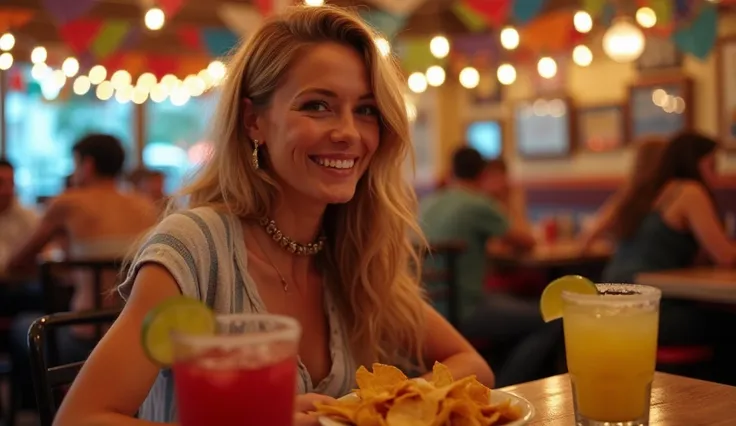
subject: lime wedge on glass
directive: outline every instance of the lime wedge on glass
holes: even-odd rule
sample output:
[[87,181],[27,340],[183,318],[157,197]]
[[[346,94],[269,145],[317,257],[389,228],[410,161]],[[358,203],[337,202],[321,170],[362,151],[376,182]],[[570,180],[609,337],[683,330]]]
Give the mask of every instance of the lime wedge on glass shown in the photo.
[[576,293],[592,295],[598,294],[595,284],[586,278],[579,275],[567,275],[553,281],[547,285],[542,294],[540,301],[540,309],[542,317],[545,322],[549,322],[562,317],[563,307],[562,293],[566,291]]
[[214,335],[216,331],[216,322],[214,313],[210,308],[199,300],[183,296],[178,296],[166,300],[148,313],[144,320],[141,335],[142,346],[149,359],[162,366],[170,366],[174,361],[173,351],[172,332],[176,332],[191,335]]

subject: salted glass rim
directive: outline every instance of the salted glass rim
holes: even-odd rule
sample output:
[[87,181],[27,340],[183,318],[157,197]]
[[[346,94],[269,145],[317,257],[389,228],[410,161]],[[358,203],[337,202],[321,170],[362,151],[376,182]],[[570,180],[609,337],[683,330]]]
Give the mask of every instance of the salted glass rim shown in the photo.
[[174,331],[171,335],[172,339],[186,345],[203,346],[212,346],[225,345],[229,346],[238,345],[246,346],[288,341],[298,343],[302,333],[302,327],[296,319],[283,315],[252,313],[243,313],[241,314],[228,314],[216,315],[215,318],[218,328],[222,325],[238,320],[257,322],[269,322],[278,324],[282,327],[274,331],[261,332],[225,333],[217,332],[213,335],[202,335],[182,333]]
[[[662,293],[660,289],[652,286],[638,284],[620,283],[596,283],[599,294],[584,294],[566,291],[562,291],[562,298],[564,302],[577,305],[602,306],[625,306],[648,305],[657,302],[661,299]],[[631,291],[636,293],[630,294],[600,294],[609,291]]]

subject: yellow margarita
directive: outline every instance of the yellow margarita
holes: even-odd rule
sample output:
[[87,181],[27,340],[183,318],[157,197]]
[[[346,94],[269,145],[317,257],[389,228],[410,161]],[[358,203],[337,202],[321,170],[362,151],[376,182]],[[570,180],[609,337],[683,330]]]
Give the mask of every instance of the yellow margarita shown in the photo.
[[643,422],[637,424],[647,424],[649,412],[651,385],[655,371],[660,291],[652,287],[620,284],[598,284],[599,295],[587,295],[567,292],[563,293],[563,318],[568,368],[573,385],[577,416],[583,421],[604,422]]

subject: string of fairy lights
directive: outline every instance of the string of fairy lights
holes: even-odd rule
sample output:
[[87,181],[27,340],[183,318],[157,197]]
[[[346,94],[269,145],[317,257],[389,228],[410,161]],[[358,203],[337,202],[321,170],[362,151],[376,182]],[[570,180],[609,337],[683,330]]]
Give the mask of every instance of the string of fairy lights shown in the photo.
[[[196,74],[191,74],[181,78],[170,73],[159,79],[151,72],[144,72],[135,80],[127,70],[118,70],[111,72],[101,65],[92,66],[86,74],[80,74],[80,62],[72,56],[66,58],[58,70],[46,64],[48,53],[45,47],[37,46],[31,50],[30,58],[33,65],[30,76],[40,84],[43,97],[54,100],[69,81],[75,95],[87,95],[92,89],[99,100],[116,99],[120,103],[132,102],[141,104],[147,101],[162,102],[168,99],[175,105],[185,105],[191,98],[200,96],[220,84],[225,76],[227,67],[217,59]],[[646,41],[642,29],[653,28],[657,22],[657,16],[654,10],[648,7],[640,7],[632,18],[624,16],[616,18],[604,34],[602,41],[604,52],[613,60],[619,62],[633,62],[643,53]],[[439,87],[446,81],[447,75],[446,69],[439,65],[432,65],[423,72],[412,72],[406,82],[413,93],[422,93],[430,87]],[[0,70],[9,70],[14,64],[13,49],[16,43],[15,37],[9,32],[0,36]],[[451,51],[451,41],[441,33],[431,38],[429,45],[430,54],[437,59],[447,58]],[[500,30],[500,44],[505,50],[512,51],[517,49],[523,41],[518,30],[511,25]],[[157,31],[163,28],[166,22],[166,15],[160,8],[152,7],[143,16],[144,23],[149,30]],[[459,84],[468,89],[474,89],[479,85],[481,77],[480,72],[472,66],[465,66],[458,74]],[[513,85],[517,78],[517,69],[511,62],[503,62],[496,68],[496,79],[503,85]],[[577,66],[587,67],[594,61],[593,53],[589,46],[581,44],[572,48],[572,60]],[[559,70],[556,60],[550,56],[543,56],[538,60],[536,68],[539,75],[546,79],[554,78]],[[582,34],[587,34],[593,29],[594,21],[590,14],[582,10],[575,13],[572,18],[575,30]],[[392,48],[387,39],[380,37],[375,39],[376,46],[383,55],[390,55]],[[323,6],[326,0],[303,0],[304,5],[316,7]]]

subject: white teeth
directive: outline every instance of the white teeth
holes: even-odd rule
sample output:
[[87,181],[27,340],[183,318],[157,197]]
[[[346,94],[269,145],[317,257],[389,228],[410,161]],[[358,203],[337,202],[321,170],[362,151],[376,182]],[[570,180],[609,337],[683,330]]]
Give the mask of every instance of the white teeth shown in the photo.
[[323,158],[318,157],[314,157],[315,162],[320,165],[326,167],[330,168],[343,169],[350,169],[355,165],[355,160],[349,159],[351,160],[339,160]]

